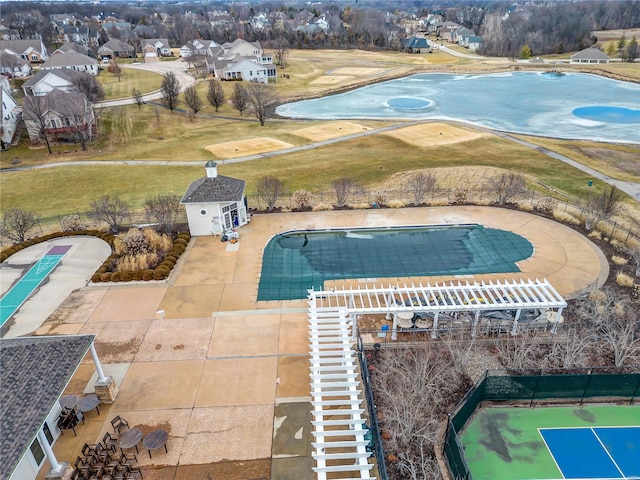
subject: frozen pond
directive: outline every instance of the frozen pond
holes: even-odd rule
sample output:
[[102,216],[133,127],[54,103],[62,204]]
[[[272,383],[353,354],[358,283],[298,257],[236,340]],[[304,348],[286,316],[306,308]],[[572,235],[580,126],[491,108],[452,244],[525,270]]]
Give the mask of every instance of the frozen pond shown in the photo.
[[570,139],[585,139],[612,142],[640,143],[640,85],[608,79],[594,75],[575,73],[564,74],[533,72],[515,72],[498,74],[421,74],[369,86],[341,94],[283,105],[277,108],[277,113],[284,117],[328,120],[335,119],[435,119],[460,121],[502,131]]

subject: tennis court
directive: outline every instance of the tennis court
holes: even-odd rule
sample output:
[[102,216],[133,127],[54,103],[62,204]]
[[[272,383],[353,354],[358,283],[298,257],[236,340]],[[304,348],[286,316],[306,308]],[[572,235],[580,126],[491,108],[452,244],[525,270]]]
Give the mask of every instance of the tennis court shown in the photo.
[[28,272],[19,279],[0,299],[0,328],[14,314],[56,267],[61,261],[65,254],[71,249],[71,245],[59,245],[53,247],[39,260],[30,268]]
[[553,480],[560,479],[581,480],[585,479],[616,480],[640,479],[640,405],[591,405],[581,407],[577,406],[525,408],[521,407],[502,407],[482,408],[473,417],[460,435],[467,463],[473,479],[512,480]]

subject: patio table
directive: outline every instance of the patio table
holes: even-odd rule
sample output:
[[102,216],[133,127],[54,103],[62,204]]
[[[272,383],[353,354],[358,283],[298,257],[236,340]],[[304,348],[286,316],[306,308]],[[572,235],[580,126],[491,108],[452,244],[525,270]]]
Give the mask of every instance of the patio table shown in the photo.
[[151,450],[159,448],[164,446],[165,452],[168,453],[166,445],[168,438],[168,433],[164,430],[155,430],[146,435],[143,440],[143,445],[148,451],[150,458],[152,458],[151,454]]
[[142,438],[142,432],[139,428],[135,427],[123,432],[120,436],[118,440],[118,445],[121,450],[127,449],[135,447],[137,453],[140,453],[137,446]]
[[100,413],[98,407],[100,402],[99,397],[95,394],[88,394],[83,397],[78,401],[77,405],[77,409],[81,412],[87,412],[91,410],[96,409],[99,416]]

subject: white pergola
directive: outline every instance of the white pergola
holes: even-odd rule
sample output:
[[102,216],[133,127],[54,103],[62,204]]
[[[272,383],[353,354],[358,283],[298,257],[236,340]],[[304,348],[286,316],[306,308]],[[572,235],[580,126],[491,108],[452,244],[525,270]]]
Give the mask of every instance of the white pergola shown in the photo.
[[360,314],[386,314],[388,319],[393,315],[392,339],[395,339],[398,326],[398,315],[419,313],[433,317],[432,335],[435,339],[438,329],[438,316],[443,315],[455,315],[466,312],[472,315],[472,331],[474,335],[482,313],[495,312],[508,312],[503,317],[512,321],[511,332],[515,336],[523,310],[538,310],[545,312],[545,316],[553,326],[551,332],[555,333],[558,325],[562,320],[562,311],[568,304],[547,280],[526,280],[528,281],[465,282],[433,284],[373,286],[319,291],[309,290],[309,299],[314,302],[318,313],[325,309],[329,311],[338,309],[347,313],[353,325],[352,333],[355,339],[357,332],[357,319]]

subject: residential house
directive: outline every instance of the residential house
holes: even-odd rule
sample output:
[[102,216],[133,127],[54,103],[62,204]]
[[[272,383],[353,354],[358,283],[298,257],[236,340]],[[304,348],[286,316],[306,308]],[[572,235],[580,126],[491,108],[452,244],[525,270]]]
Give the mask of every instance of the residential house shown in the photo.
[[467,37],[475,35],[474,31],[465,27],[461,27],[456,30],[452,32],[452,41],[457,44],[462,46],[463,44],[464,38]]
[[478,36],[473,35],[473,36],[466,37],[463,42],[463,45],[471,50],[477,50],[480,46],[482,42],[482,37]]
[[46,48],[41,40],[0,40],[0,50],[20,57],[32,63],[42,63],[48,61],[48,53]]
[[[2,388],[0,392],[0,415],[3,433],[0,437],[0,450],[2,454],[0,465],[0,478],[10,480],[34,480],[47,459],[52,471],[46,478],[69,478],[70,465],[58,461],[51,448],[61,434],[57,421],[62,410],[59,401],[65,389],[88,352],[95,354],[94,335],[61,335],[24,337],[3,339],[0,351],[0,370],[2,374]],[[96,354],[94,360],[98,371],[103,372]],[[98,373],[104,379],[110,378]]]
[[135,51],[134,47],[119,39],[113,39],[100,46],[97,50],[99,58],[105,59],[124,58],[135,58]]
[[39,72],[25,82],[22,86],[24,96],[37,96],[46,95],[54,89],[58,89],[69,92],[75,90],[74,86],[82,76],[89,75],[88,73],[80,72],[70,69],[53,69],[55,70],[41,71]]
[[140,45],[143,55],[144,59],[150,59],[162,57],[167,57],[172,55],[171,49],[169,45],[168,39],[159,38],[161,39],[142,39]]
[[180,48],[180,57],[187,58],[194,56],[212,56],[220,52],[221,46],[212,40],[208,40],[194,39],[196,40],[189,41]]
[[233,42],[223,44],[222,46],[227,56],[232,55],[236,55],[246,57],[256,57],[260,58],[262,54],[262,48],[259,42],[248,42],[243,39],[237,39]]
[[89,73],[96,76],[99,72],[98,60],[79,53],[65,53],[67,54],[54,55],[40,67],[44,71],[58,69],[69,69]]
[[609,63],[610,57],[600,50],[596,48],[586,48],[570,57],[570,63],[575,64],[582,64],[586,63],[588,64]]
[[261,83],[268,83],[269,79],[268,69],[264,66],[248,58],[242,57],[235,57],[235,60],[214,60],[214,73],[216,77],[221,80],[234,80],[251,81]]
[[249,218],[246,210],[245,195],[245,181],[229,177],[218,175],[217,164],[212,161],[208,161],[205,166],[206,176],[192,182],[185,193],[180,202],[186,209],[190,232],[192,236],[221,235],[226,230],[248,224]]
[[79,143],[90,141],[93,135],[96,121],[92,106],[83,93],[77,92],[68,92],[58,89],[54,89],[46,95],[24,97],[23,102],[23,118],[32,144],[43,142],[43,125],[48,138],[54,138],[58,141],[62,140]]
[[64,42],[73,42],[87,46],[98,46],[99,32],[92,30],[87,27],[81,27],[69,26],[63,28],[62,38]]
[[404,50],[410,53],[431,53],[431,48],[428,41],[425,37],[414,36],[402,40]]
[[0,117],[1,121],[0,130],[0,147],[2,150],[6,150],[12,142],[20,115],[20,107],[12,95],[8,77],[0,75],[0,86],[1,104]]
[[118,21],[112,17],[110,17],[102,23],[102,29],[108,34],[111,40],[111,34],[114,30],[119,31],[121,35],[125,35],[125,36],[129,34],[131,30],[131,24],[128,22]]
[[90,57],[95,58],[95,54],[89,47],[73,42],[69,42],[64,44],[53,52],[51,55],[52,56],[59,54],[74,53],[79,53]]
[[234,80],[255,81],[263,83],[267,83],[271,78],[274,82],[277,78],[277,70],[275,66],[271,55],[263,52],[259,42],[248,42],[242,39],[238,39],[233,42],[223,44],[218,52],[214,53],[214,57],[206,60],[208,71],[212,72],[216,78],[223,80]]
[[0,74],[6,75],[15,78],[23,78],[31,75],[32,69],[31,64],[23,58],[0,50]]

